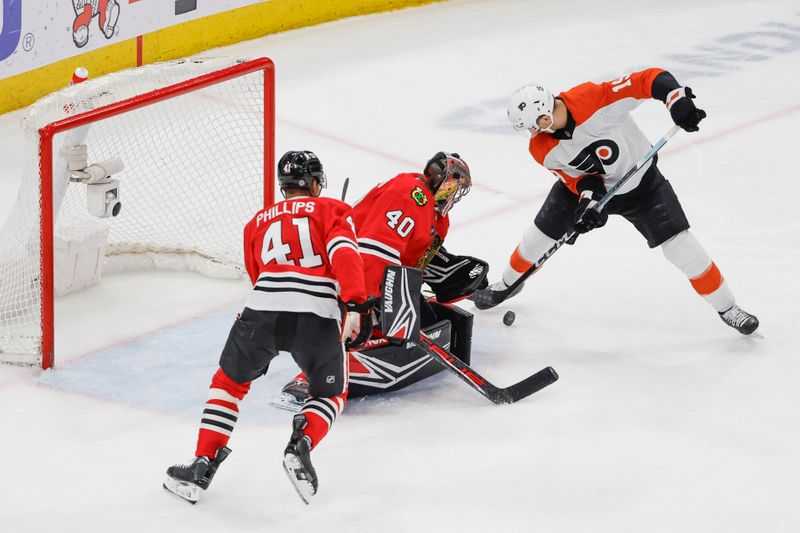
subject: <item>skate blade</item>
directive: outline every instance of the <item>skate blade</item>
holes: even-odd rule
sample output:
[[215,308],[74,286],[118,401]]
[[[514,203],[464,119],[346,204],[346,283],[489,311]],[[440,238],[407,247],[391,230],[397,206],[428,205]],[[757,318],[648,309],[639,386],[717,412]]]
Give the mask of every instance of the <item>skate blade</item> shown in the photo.
[[299,496],[305,504],[309,504],[312,496],[314,496],[315,490],[310,482],[300,477],[303,469],[300,460],[294,455],[288,454],[284,456],[284,469],[289,479]]
[[165,490],[185,501],[191,504],[196,504],[199,499],[202,489],[196,485],[189,483],[179,481],[172,478],[168,477],[162,485]]
[[269,401],[269,405],[276,408],[296,413],[300,413],[303,406],[303,404],[297,402],[294,396],[282,393],[280,395]]

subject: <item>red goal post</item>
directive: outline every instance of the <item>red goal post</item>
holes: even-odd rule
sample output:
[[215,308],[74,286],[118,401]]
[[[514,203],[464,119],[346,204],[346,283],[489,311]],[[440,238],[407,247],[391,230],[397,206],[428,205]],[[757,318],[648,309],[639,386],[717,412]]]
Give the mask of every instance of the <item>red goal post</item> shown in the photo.
[[[11,257],[0,268],[0,361],[52,367],[54,363],[54,235],[58,228],[71,235],[103,223],[109,239],[104,249],[107,256],[124,257],[140,254],[180,257],[196,256],[216,268],[242,273],[241,232],[244,223],[257,209],[274,203],[275,71],[271,59],[200,58],[174,61],[131,69],[88,81],[46,97],[32,106],[22,123],[29,130],[45,121],[26,142],[37,136],[38,186],[31,185],[32,175],[25,174],[17,202],[0,236],[0,245]],[[124,165],[119,188],[123,208],[118,217],[97,219],[86,213],[84,185],[71,182],[62,151],[78,138],[88,146],[89,164],[103,158],[119,158]],[[194,213],[198,206],[205,206],[206,224],[187,223],[188,211]],[[39,272],[32,272],[30,256],[39,253]],[[37,224],[39,236],[26,235]],[[38,191],[38,207],[29,199]],[[25,164],[32,164],[32,151]]]

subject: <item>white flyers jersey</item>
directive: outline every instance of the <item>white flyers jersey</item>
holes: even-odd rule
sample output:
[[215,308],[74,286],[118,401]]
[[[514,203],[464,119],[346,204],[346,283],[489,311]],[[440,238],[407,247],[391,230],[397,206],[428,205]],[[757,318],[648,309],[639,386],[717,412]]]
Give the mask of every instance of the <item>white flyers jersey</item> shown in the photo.
[[[565,104],[574,120],[574,128],[570,132],[571,124],[564,130],[569,138],[559,139],[545,132],[541,132],[530,140],[529,150],[535,160],[552,172],[577,195],[577,182],[586,175],[595,175],[601,177],[607,190],[616,184],[651,147],[651,143],[635,123],[630,114],[643,100],[652,98],[652,82],[664,70],[652,68],[609,82],[598,84],[588,82],[557,95]],[[634,189],[652,164],[652,160],[641,168],[617,193],[623,194]]]

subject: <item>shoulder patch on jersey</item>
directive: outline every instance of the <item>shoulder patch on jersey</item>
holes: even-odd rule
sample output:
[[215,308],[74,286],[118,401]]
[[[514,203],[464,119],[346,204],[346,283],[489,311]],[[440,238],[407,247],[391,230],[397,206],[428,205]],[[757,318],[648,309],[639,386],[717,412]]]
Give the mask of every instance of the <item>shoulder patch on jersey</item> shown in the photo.
[[423,206],[427,204],[428,200],[427,196],[421,187],[417,186],[411,191],[411,196],[412,198],[418,206]]

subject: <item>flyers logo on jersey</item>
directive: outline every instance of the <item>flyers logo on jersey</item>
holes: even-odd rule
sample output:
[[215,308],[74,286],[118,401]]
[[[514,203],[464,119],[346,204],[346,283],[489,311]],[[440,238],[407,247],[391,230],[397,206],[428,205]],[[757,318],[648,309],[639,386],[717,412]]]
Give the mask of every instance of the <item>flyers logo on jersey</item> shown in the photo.
[[592,143],[582,150],[569,164],[577,170],[586,174],[605,174],[606,172],[604,165],[611,165],[618,159],[620,152],[618,145],[613,140],[607,139],[603,139]]
[[423,190],[418,186],[411,191],[411,196],[412,198],[418,206],[422,206],[427,205],[428,199]]

